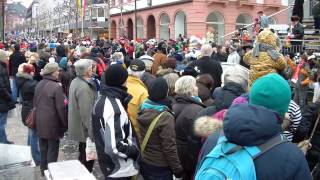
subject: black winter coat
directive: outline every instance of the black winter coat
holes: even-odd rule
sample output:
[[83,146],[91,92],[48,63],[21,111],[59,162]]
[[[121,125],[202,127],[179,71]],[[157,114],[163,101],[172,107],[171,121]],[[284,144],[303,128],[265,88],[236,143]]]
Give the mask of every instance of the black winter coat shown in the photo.
[[181,162],[184,171],[191,171],[191,172],[195,170],[198,154],[202,146],[199,147],[199,142],[195,142],[192,140],[193,132],[193,120],[197,113],[202,110],[205,106],[201,103],[196,101],[194,98],[186,96],[181,96],[177,95],[176,98],[176,102],[173,106],[173,112],[175,113],[176,125],[175,129],[176,131],[176,140],[179,158]]
[[26,125],[25,120],[26,122],[26,118],[33,107],[33,100],[36,84],[37,86],[38,81],[35,80],[34,81],[32,76],[28,74],[22,73],[17,73],[17,77],[16,82],[21,94],[22,98],[22,104],[21,115],[23,124]]
[[229,82],[224,86],[215,90],[213,94],[213,97],[214,103],[218,110],[219,111],[223,109],[226,109],[230,107],[234,99],[245,93],[244,89],[238,84],[233,82]]
[[220,87],[221,85],[221,76],[223,72],[220,62],[214,60],[210,57],[209,56],[205,56],[193,62],[188,66],[190,66],[200,71],[200,74],[210,74],[214,81],[214,84],[212,89],[213,91],[216,87]]
[[11,91],[10,83],[8,75],[7,66],[7,64],[3,62],[0,62],[0,112],[7,112],[15,107],[15,105],[11,97],[12,96]]
[[11,76],[16,76],[17,71],[18,73],[18,68],[20,64],[25,63],[26,63],[26,59],[25,55],[20,52],[15,51],[14,53],[10,55],[9,63],[10,75]]

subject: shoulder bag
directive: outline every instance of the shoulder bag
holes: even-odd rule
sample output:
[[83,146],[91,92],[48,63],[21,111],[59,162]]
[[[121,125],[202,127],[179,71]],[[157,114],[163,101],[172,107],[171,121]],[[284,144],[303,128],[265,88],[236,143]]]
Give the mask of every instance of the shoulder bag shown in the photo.
[[35,113],[36,109],[36,105],[37,107],[39,103],[42,95],[43,95],[46,87],[49,82],[43,87],[43,89],[36,102],[37,103],[33,105],[33,107],[28,114],[26,118],[26,126],[32,129],[35,129],[36,127],[36,115]]

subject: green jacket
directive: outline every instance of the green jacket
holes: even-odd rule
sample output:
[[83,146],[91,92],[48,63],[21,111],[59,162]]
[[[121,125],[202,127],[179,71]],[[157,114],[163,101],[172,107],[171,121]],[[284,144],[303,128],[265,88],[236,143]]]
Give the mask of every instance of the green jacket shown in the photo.
[[82,142],[86,142],[87,137],[92,137],[91,119],[92,115],[92,109],[94,105],[97,95],[97,93],[94,85],[84,79],[80,78],[81,77],[77,77],[70,83],[69,94],[68,117],[68,133],[70,138],[75,141]]

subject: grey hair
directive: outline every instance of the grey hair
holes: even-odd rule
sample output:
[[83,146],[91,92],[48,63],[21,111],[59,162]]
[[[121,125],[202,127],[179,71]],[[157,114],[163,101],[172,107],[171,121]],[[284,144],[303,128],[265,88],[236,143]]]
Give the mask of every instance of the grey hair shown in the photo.
[[163,77],[166,81],[168,85],[169,89],[169,95],[174,95],[175,91],[175,84],[178,79],[179,79],[179,76],[175,73],[170,73],[163,76]]
[[90,67],[92,67],[93,63],[94,64],[93,60],[87,59],[81,59],[79,60],[74,63],[76,74],[78,76],[84,76]]
[[201,56],[211,56],[213,52],[213,49],[211,45],[209,44],[204,44],[201,48]]
[[226,69],[223,73],[221,77],[223,85],[225,85],[230,82],[232,82],[240,84],[242,88],[246,91],[248,90],[248,88],[249,72],[247,69],[240,65],[237,64],[233,66]]
[[121,61],[123,64],[124,62],[124,57],[122,53],[123,52],[116,52],[111,56],[111,60],[112,62]]
[[178,95],[185,95],[190,96],[197,95],[198,92],[194,91],[197,89],[196,83],[196,79],[194,77],[190,76],[182,76],[176,81],[175,86],[175,93]]
[[140,71],[133,71],[130,67],[126,70],[128,71],[128,75],[130,75],[136,77],[140,79],[144,73],[145,71],[146,70]]
[[145,63],[146,71],[151,72],[152,67],[153,65],[153,61],[149,60],[141,60]]

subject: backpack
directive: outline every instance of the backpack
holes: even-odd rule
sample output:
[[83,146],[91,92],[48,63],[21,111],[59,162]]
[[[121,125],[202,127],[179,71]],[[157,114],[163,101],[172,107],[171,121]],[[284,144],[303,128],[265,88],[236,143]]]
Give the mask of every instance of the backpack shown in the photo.
[[254,160],[255,159],[272,148],[287,141],[284,136],[280,135],[269,140],[265,143],[259,146],[254,146],[250,147],[244,146],[239,146],[235,144],[228,142],[225,136],[219,137],[217,145],[213,148],[209,154],[205,156],[198,166],[199,168],[195,176],[195,180],[256,180],[256,173],[255,169]]

